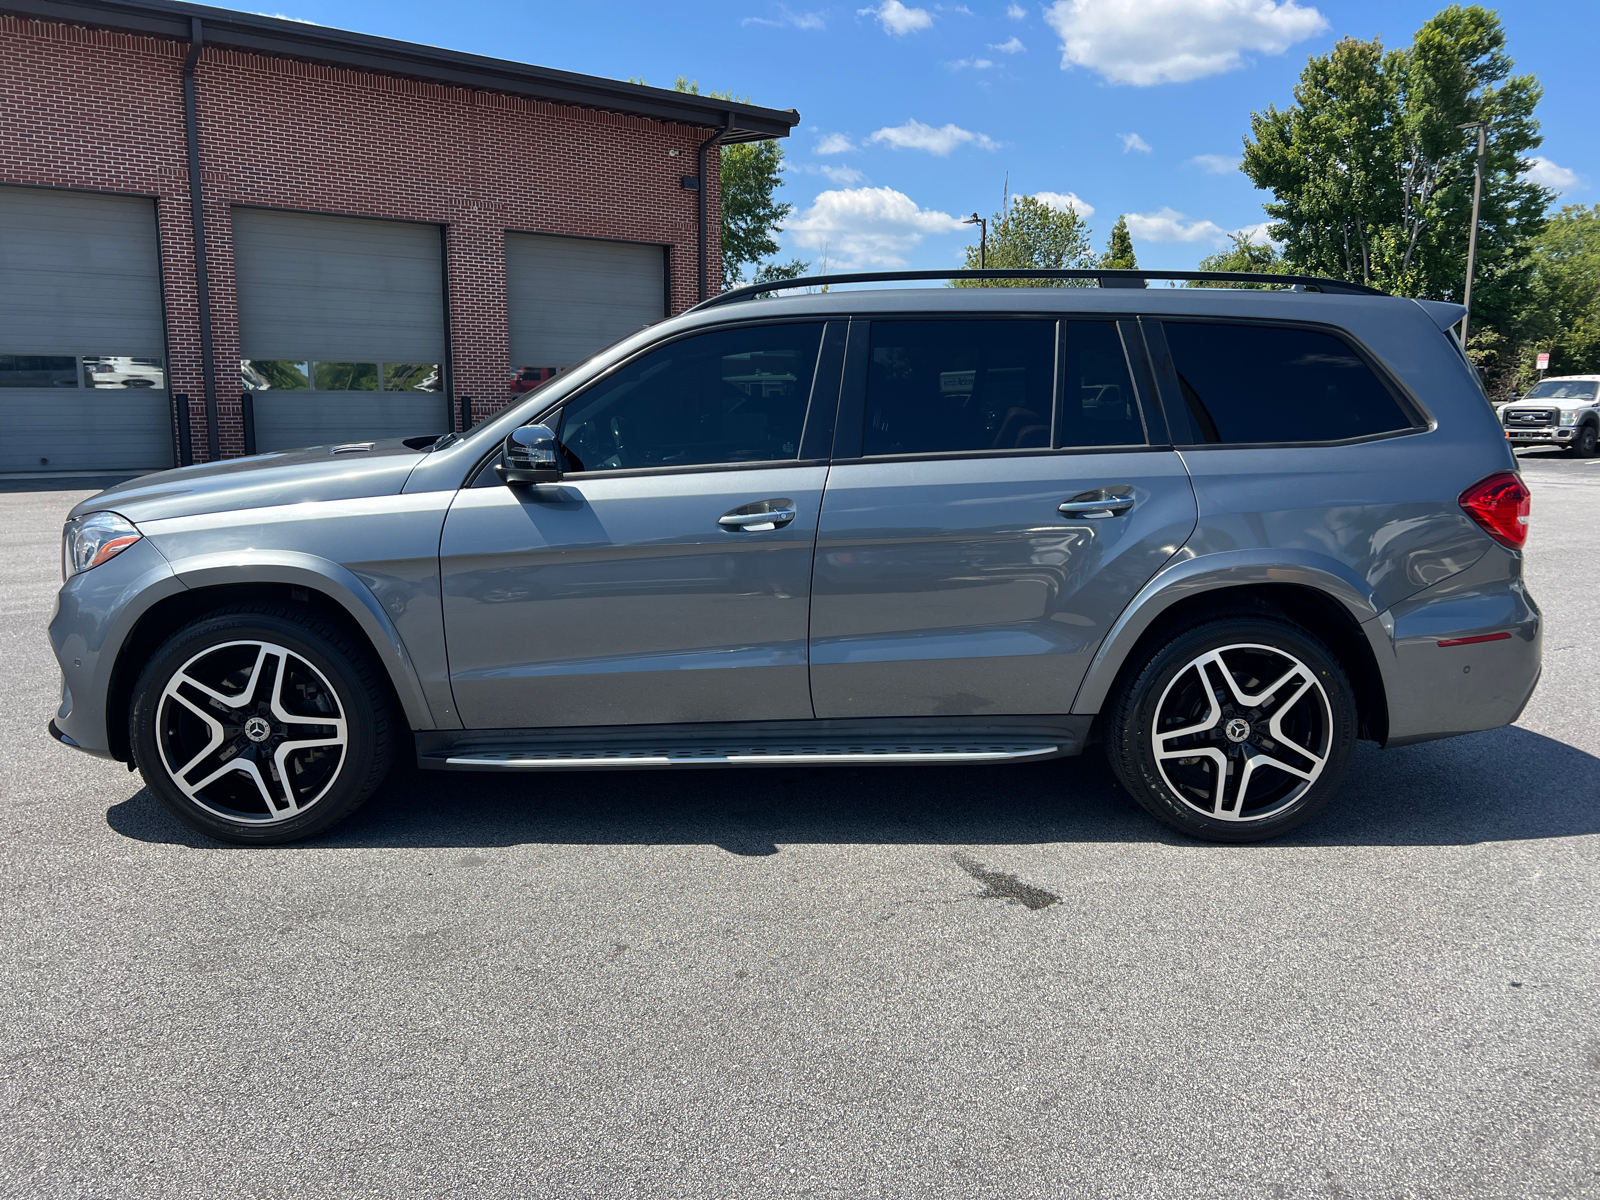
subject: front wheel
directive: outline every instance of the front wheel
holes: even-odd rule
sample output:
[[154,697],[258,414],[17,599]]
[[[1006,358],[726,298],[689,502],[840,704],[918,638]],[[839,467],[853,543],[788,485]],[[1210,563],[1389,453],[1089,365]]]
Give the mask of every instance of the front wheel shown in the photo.
[[355,810],[381,783],[393,757],[391,709],[386,683],[370,653],[338,628],[311,615],[256,606],[227,611],[196,621],[169,638],[148,662],[136,685],[131,729],[135,758],[144,780],[163,805],[189,827],[230,843],[263,845],[288,842],[320,833]]
[[1595,425],[1585,425],[1577,431],[1567,449],[1577,458],[1591,458],[1595,456],[1597,451],[1597,443],[1600,443],[1600,436]]
[[1356,736],[1357,712],[1351,685],[1329,650],[1301,628],[1272,619],[1240,617],[1217,620],[1170,639],[1128,670],[1111,698],[1105,745],[1115,775],[1141,805],[1169,825],[1197,837],[1224,843],[1269,839],[1302,823],[1334,796],[1349,768]]

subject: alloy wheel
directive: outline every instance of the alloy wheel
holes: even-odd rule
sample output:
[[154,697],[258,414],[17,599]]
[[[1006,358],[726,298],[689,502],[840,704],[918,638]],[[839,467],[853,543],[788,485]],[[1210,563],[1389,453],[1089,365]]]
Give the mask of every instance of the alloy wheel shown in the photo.
[[170,677],[161,694],[156,715],[156,740],[168,775],[186,797],[215,816],[243,824],[268,825],[296,818],[326,795],[344,768],[348,751],[348,731],[344,708],[328,679],[303,656],[275,643],[251,639],[227,642],[207,648],[189,659]]
[[1326,692],[1313,671],[1292,655],[1276,647],[1245,643],[1210,650],[1189,662],[1169,681],[1156,707],[1151,732],[1155,763],[1167,788],[1188,808],[1208,818],[1233,822],[1257,821],[1279,814],[1311,789],[1327,764],[1333,729],[1332,712]]

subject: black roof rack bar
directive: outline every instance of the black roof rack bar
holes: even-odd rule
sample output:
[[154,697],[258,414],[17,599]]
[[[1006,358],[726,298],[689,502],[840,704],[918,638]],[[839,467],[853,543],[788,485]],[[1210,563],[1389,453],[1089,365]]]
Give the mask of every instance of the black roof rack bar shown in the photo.
[[1096,280],[1102,288],[1143,288],[1148,280],[1276,284],[1330,294],[1380,296],[1389,294],[1378,289],[1346,281],[1310,276],[1265,273],[1139,270],[1051,269],[989,269],[977,270],[871,272],[815,276],[750,285],[726,291],[695,306],[691,311],[766,295],[779,290],[858,283],[932,280],[1037,279],[1071,279]]

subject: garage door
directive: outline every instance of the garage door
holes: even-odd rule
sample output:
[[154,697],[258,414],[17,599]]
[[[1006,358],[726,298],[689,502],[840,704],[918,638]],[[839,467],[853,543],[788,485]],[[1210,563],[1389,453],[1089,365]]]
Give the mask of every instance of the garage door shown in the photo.
[[665,250],[658,245],[545,235],[508,233],[506,241],[510,343],[515,391],[525,391],[640,327],[665,317]]
[[242,387],[252,393],[257,449],[261,452],[330,443],[441,433],[448,428],[444,380],[445,346],[441,233],[438,226],[238,207],[233,212],[234,247],[240,324]]
[[164,359],[164,334],[155,207],[153,199],[48,189],[0,187],[0,473],[76,471],[133,472],[173,466],[172,422]]

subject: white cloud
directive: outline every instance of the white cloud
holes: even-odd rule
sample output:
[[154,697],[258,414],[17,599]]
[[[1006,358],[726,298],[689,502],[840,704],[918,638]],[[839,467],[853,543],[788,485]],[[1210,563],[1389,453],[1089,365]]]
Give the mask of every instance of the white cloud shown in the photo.
[[1155,242],[1210,242],[1221,247],[1230,239],[1228,233],[1214,222],[1207,220],[1185,223],[1185,215],[1165,206],[1157,212],[1148,214],[1126,213],[1127,228],[1132,236]]
[[1124,153],[1135,151],[1143,153],[1150,153],[1152,148],[1138,133],[1117,134],[1122,140]]
[[1073,211],[1086,220],[1094,214],[1096,208],[1070,192],[1065,194],[1046,191],[1031,194],[1033,199],[1057,209]]
[[830,155],[854,151],[858,148],[847,135],[840,133],[828,133],[819,138],[814,148],[815,153],[821,155]]
[[1313,7],[1303,7],[1294,0],[1056,0],[1045,12],[1045,19],[1061,38],[1062,68],[1087,67],[1111,82],[1142,86],[1192,80],[1242,67],[1245,53],[1281,54],[1294,44],[1328,29],[1328,21]]
[[1024,20],[1027,16],[1027,10],[1021,5],[1014,3],[1007,4],[1006,15],[1013,20]]
[[828,252],[831,267],[875,266],[895,269],[906,264],[905,256],[931,234],[954,233],[963,229],[960,219],[945,213],[921,208],[909,197],[893,189],[882,187],[821,192],[810,207],[784,225],[783,233],[801,248]]
[[789,27],[810,31],[820,31],[826,28],[825,14],[821,11],[794,13],[785,5],[780,3],[777,7],[780,15],[776,18],[748,17],[741,21],[742,26],[755,25],[778,27]]
[[982,58],[954,60],[944,65],[953,70],[959,70],[969,68],[979,70],[992,68],[994,64],[991,60]]
[[995,44],[990,44],[988,48],[1002,53],[1011,54],[1023,52],[1027,49],[1017,36],[1012,36],[1006,42]]
[[860,182],[866,178],[862,171],[843,165],[836,166],[822,165],[818,169],[822,175],[837,185],[846,186]]
[[971,16],[975,15],[970,8],[965,5],[953,5],[949,6],[941,4],[935,4],[935,10],[939,12],[952,12],[964,15]]
[[1560,166],[1551,160],[1543,157],[1534,157],[1529,168],[1524,177],[1533,182],[1553,189],[1559,192],[1568,190],[1578,185],[1579,181],[1578,175],[1570,169]]
[[1212,154],[1203,154],[1192,157],[1189,161],[1207,174],[1220,175],[1228,175],[1239,169],[1240,161],[1237,157]]
[[951,124],[936,128],[912,119],[900,126],[882,128],[872,134],[870,140],[877,143],[885,143],[896,149],[910,149],[923,150],[939,156],[947,156],[960,145],[971,144],[983,149],[994,150],[998,145],[986,135],[966,130]]
[[281,12],[270,13],[264,12],[253,12],[249,15],[257,15],[275,19],[290,21],[296,23],[311,25],[318,25],[319,23],[308,19],[290,16]]
[[887,33],[897,37],[932,27],[933,18],[925,9],[905,6],[900,0],[884,0],[878,6],[858,9],[858,15],[873,16]]
[[1269,233],[1271,222],[1264,221],[1254,225],[1245,227],[1234,231],[1234,236],[1243,236],[1248,243],[1262,246],[1275,244]]

